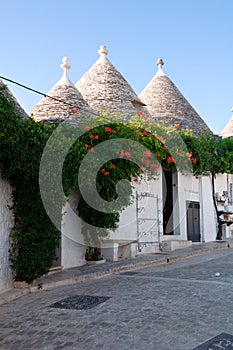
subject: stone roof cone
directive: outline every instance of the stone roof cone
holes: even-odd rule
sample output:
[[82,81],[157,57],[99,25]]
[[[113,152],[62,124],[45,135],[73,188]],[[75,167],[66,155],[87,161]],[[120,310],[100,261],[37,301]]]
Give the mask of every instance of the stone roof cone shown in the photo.
[[[5,86],[6,87],[6,91],[5,89],[4,92],[6,95],[8,97],[14,102],[15,106],[15,110],[17,115],[18,115],[24,119],[27,119],[28,117],[27,113],[24,110],[15,97],[5,84],[4,84],[2,80],[0,78],[0,89]],[[1,91],[0,91],[1,94],[3,92]]]
[[64,57],[60,66],[63,70],[63,76],[53,87],[42,100],[35,105],[29,114],[37,121],[44,120],[48,122],[75,121],[79,121],[81,117],[90,117],[95,115],[95,112],[93,110],[83,98],[72,82],[70,80],[67,72],[70,67],[69,61],[68,57]]
[[207,125],[171,80],[164,74],[163,67],[164,63],[162,59],[157,60],[158,69],[156,74],[144,89],[139,96],[142,101],[147,105],[147,108],[152,117],[159,119],[157,120],[163,119],[166,123],[172,118],[171,124],[176,123],[180,124],[180,128],[185,129],[192,129],[195,135],[198,136],[206,132],[212,133]]
[[124,117],[128,118],[136,114],[141,111],[148,113],[144,106],[146,105],[141,101],[127,81],[108,59],[107,57],[108,51],[104,45],[102,45],[97,53],[101,56],[94,64],[82,77],[75,85],[89,105],[98,113],[102,110],[108,110],[110,115],[121,115]]
[[[230,120],[225,127],[222,132],[222,136],[223,138],[232,137],[233,135],[233,114]],[[233,111],[233,106],[232,108],[232,113]]]

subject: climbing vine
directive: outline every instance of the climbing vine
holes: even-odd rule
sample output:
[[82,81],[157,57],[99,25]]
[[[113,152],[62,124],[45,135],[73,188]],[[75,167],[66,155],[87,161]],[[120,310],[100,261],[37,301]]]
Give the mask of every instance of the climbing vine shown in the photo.
[[[72,190],[79,188],[78,174],[84,158],[90,155],[90,165],[86,167],[84,172],[87,195],[92,195],[91,190],[93,182],[93,176],[91,169],[96,167],[98,159],[97,147],[103,143],[108,142],[101,152],[101,157],[105,156],[106,161],[100,164],[95,175],[95,183],[98,195],[92,197],[92,205],[88,204],[81,192],[77,210],[83,221],[83,235],[93,245],[98,245],[100,239],[107,236],[109,229],[115,229],[118,223],[120,212],[131,203],[133,184],[140,181],[142,177],[152,178],[158,176],[158,168],[160,164],[165,169],[173,172],[190,170],[190,163],[194,175],[213,173],[233,173],[233,142],[231,138],[226,139],[205,135],[198,139],[194,137],[190,131],[183,132],[179,131],[179,125],[170,126],[155,124],[147,117],[141,113],[126,124],[100,117],[96,117],[97,123],[88,121],[80,124],[79,129],[83,128],[83,133],[71,146],[64,161],[62,178],[64,193],[68,197]],[[11,98],[7,95],[5,87],[0,87],[0,139],[1,151],[0,156],[1,176],[8,180],[13,189],[13,203],[12,208],[15,220],[15,225],[11,235],[12,246],[10,252],[11,264],[16,280],[25,280],[29,283],[48,272],[55,257],[55,250],[60,240],[60,230],[54,226],[47,214],[41,198],[39,179],[40,162],[46,145],[58,126],[41,123],[37,123],[32,119],[22,119],[18,113],[14,103]],[[110,210],[96,210],[99,195],[110,207],[117,202],[118,206]],[[58,200],[53,203],[55,211],[62,217],[62,207],[65,203],[64,198],[58,193]],[[61,148],[65,146],[74,126],[70,125],[65,135],[61,134],[59,139]],[[53,169],[48,166],[47,175],[47,182],[56,181],[53,175]],[[130,149],[129,144],[123,140],[135,141],[134,147]],[[121,182],[120,193],[116,185],[123,179],[130,181]],[[183,142],[186,150],[184,151]]]

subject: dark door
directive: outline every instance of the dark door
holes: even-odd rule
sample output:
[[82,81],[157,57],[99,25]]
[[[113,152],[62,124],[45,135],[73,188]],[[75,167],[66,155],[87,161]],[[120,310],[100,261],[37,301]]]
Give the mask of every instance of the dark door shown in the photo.
[[200,206],[199,202],[195,202],[192,201],[188,202],[187,203],[187,236],[188,240],[190,240],[194,242],[200,242]]
[[167,234],[172,235],[173,233],[173,176],[172,172],[168,171],[164,171],[163,182],[163,231],[165,235]]

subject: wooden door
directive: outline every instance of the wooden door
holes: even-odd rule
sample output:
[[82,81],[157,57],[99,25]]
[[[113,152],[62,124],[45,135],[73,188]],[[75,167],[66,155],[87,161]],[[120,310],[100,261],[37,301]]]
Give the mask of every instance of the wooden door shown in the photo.
[[187,202],[187,239],[192,241],[195,242],[200,242],[200,206],[199,202],[198,202],[191,201]]

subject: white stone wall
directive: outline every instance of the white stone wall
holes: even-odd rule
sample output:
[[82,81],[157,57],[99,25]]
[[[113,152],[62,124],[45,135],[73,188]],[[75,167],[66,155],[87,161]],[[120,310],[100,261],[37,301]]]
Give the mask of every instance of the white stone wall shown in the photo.
[[217,218],[212,197],[212,190],[211,177],[209,176],[202,176],[200,179],[200,190],[202,194],[201,219],[202,217],[202,237],[203,241],[207,242],[216,240],[217,232]]
[[176,224],[175,232],[180,235],[182,239],[187,239],[187,209],[186,205],[187,201],[196,201],[200,203],[200,227],[201,241],[207,242],[216,240],[217,230],[217,220],[214,206],[212,198],[212,191],[211,180],[210,176],[204,176],[197,178],[191,175],[185,175],[178,173],[178,197],[179,213],[179,217],[177,216],[176,220],[179,224]]
[[[109,239],[118,241],[122,242],[127,241],[133,241],[137,240],[137,229],[136,206],[136,198],[135,200],[136,191],[139,193],[147,192],[158,196],[159,199],[162,199],[162,177],[159,173],[158,180],[153,180],[147,181],[143,180],[139,183],[134,183],[134,199],[133,203],[122,212],[120,217],[119,226],[116,230],[110,233]],[[146,198],[141,199],[139,203],[140,207],[143,207],[143,211],[139,215],[139,217],[144,218],[157,218],[156,203],[156,198],[144,197]],[[146,221],[141,224],[140,230],[147,232],[151,231],[151,226],[154,225],[154,221]]]
[[84,243],[84,239],[81,232],[82,224],[82,220],[78,216],[76,210],[79,198],[79,194],[78,191],[74,191],[69,197],[67,203],[63,209],[63,218],[61,228],[62,226],[61,245],[61,264],[63,268],[67,268],[84,265],[86,262],[85,257],[86,247]]
[[9,255],[8,251],[10,246],[9,239],[10,232],[13,227],[14,223],[13,215],[9,208],[12,204],[12,200],[11,196],[12,190],[8,182],[0,178],[0,293],[11,288],[13,285],[13,281],[12,274],[11,270],[9,266]]

